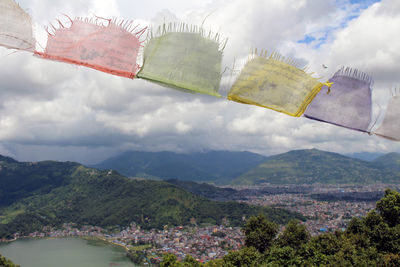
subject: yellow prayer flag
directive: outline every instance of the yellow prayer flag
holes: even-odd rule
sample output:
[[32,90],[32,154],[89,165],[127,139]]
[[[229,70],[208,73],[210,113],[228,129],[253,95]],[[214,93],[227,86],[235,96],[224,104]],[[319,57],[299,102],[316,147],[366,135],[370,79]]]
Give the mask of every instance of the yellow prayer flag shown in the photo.
[[322,88],[323,84],[303,70],[298,68],[295,62],[291,60],[285,59],[275,52],[268,57],[266,52],[259,55],[256,51],[245,66],[228,94],[228,99],[234,101],[242,103],[255,105],[267,108],[293,116],[298,117],[302,115],[309,104]]

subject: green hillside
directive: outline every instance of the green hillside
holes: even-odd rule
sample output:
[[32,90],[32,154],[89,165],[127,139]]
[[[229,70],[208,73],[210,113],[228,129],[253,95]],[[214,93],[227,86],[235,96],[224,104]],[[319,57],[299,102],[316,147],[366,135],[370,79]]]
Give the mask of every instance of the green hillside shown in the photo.
[[[66,222],[104,226],[126,225],[133,221],[145,228],[159,228],[167,224],[176,225],[188,224],[191,218],[195,218],[198,223],[221,223],[224,218],[228,219],[233,226],[242,223],[242,216],[250,216],[261,212],[276,222],[283,223],[294,217],[302,218],[301,216],[284,210],[251,206],[246,204],[231,202],[216,202],[194,195],[177,186],[164,182],[147,180],[131,179],[122,176],[115,172],[91,169],[75,163],[41,162],[35,164],[1,161],[0,182],[3,193],[0,203],[0,238],[18,232],[25,234],[41,229],[45,225],[59,225]],[[13,195],[13,203],[4,194]],[[8,181],[14,182],[8,187]]]
[[115,170],[128,177],[155,177],[163,179],[174,179],[196,181],[204,181],[221,182],[228,181],[242,174],[255,167],[267,158],[265,156],[248,152],[240,152],[214,151],[201,153],[181,154],[170,152],[138,152],[133,151],[127,152],[120,155],[93,166],[93,167],[105,170],[110,169]]
[[374,160],[373,163],[376,167],[383,169],[390,170],[397,172],[400,172],[400,154],[398,153],[390,153],[385,155],[384,155]]
[[375,166],[376,164],[344,156],[339,154],[312,149],[310,150],[297,150],[270,157],[263,163],[232,181],[232,184],[258,184],[262,183],[283,184],[306,184],[313,183],[336,184],[370,184],[379,182],[392,183],[400,183],[400,176],[393,172],[382,167]]
[[49,192],[53,189],[62,185],[68,182],[67,177],[71,175],[74,168],[80,164],[68,162],[63,163],[50,161],[46,161],[35,163],[20,163],[10,158],[0,156],[0,208],[11,204],[21,199],[37,194],[44,194]]
[[232,200],[234,198],[238,191],[234,189],[230,188],[222,188],[214,186],[210,184],[204,183],[198,183],[190,181],[183,181],[175,179],[166,180],[166,182],[176,185],[194,194],[210,199],[220,201]]

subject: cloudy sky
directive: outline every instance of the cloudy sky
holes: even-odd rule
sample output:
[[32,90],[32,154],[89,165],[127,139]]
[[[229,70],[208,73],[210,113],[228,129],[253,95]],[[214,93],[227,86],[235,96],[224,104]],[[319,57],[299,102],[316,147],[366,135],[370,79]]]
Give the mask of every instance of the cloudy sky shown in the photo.
[[[0,47],[0,154],[12,156],[19,160],[30,161],[49,159],[79,161],[85,163],[94,163],[127,150],[160,151],[164,150],[181,152],[214,150],[251,151],[267,155],[280,153],[295,149],[315,148],[342,153],[367,152],[400,152],[400,143],[395,142],[303,118],[295,118],[266,109],[237,103],[208,96],[187,94],[150,83],[139,79],[131,80],[110,75],[87,68],[39,59],[26,52],[17,53]],[[373,1],[339,0],[201,0],[194,1],[176,0],[148,0],[144,1],[128,0],[19,0],[19,4],[30,13],[33,19],[39,49],[46,45],[46,35],[43,28],[65,13],[71,16],[96,16],[133,19],[143,26],[171,21],[181,21],[200,25],[205,20],[204,27],[218,32],[229,40],[224,53],[224,67],[232,67],[233,62],[244,62],[250,48],[262,48],[277,51],[286,56],[294,57],[305,65],[317,76],[327,79],[342,66],[354,67],[372,75],[375,81],[373,93],[375,116],[384,109],[391,92],[400,82],[400,34],[400,0]],[[233,79],[228,75],[224,80],[221,93],[225,93]]]

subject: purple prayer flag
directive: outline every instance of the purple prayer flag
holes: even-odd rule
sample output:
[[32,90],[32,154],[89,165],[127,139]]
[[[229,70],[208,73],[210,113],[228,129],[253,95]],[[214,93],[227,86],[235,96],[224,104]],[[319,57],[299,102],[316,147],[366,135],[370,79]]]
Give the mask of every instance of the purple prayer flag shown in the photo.
[[388,139],[396,141],[400,141],[400,95],[397,95],[392,97],[389,102],[385,116],[383,121],[379,128],[374,132],[374,134]]
[[325,85],[320,92],[311,103],[304,114],[307,118],[329,123],[351,129],[369,133],[372,113],[371,87],[373,82],[370,76],[357,70],[349,68],[340,68],[329,81],[333,84],[330,89]]

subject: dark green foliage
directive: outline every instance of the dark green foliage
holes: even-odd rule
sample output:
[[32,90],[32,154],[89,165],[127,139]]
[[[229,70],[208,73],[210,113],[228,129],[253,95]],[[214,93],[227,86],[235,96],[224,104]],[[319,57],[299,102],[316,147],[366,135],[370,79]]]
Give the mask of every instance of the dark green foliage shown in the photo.
[[400,266],[400,254],[387,254],[383,256],[383,262],[384,262],[383,266],[388,267],[395,267]]
[[187,255],[184,260],[183,262],[183,266],[186,267],[199,267],[202,265],[199,262],[194,259],[191,255]]
[[385,195],[382,199],[377,202],[377,209],[380,213],[385,221],[386,222],[392,227],[397,225],[400,224],[400,193],[390,189],[386,189],[385,191]]
[[400,154],[398,153],[390,153],[385,155],[384,155],[374,160],[373,162],[375,165],[376,166],[387,170],[391,170],[400,172]]
[[19,233],[23,236],[37,231],[41,231],[43,228],[43,226],[53,226],[57,225],[56,220],[49,218],[43,213],[24,213],[16,216],[12,221],[12,223],[4,224],[0,224],[0,237],[5,237],[12,240],[14,233]]
[[192,256],[188,255],[185,258],[182,262],[180,262],[178,261],[176,256],[173,254],[165,253],[167,254],[164,254],[162,262],[160,263],[160,267],[198,267],[203,266],[203,265],[195,260]]
[[20,267],[20,266],[15,264],[10,260],[5,258],[4,256],[0,255],[0,267]]
[[306,263],[313,266],[318,266],[326,264],[329,257],[334,255],[339,252],[341,248],[342,240],[342,235],[338,234],[323,233],[323,234],[311,238],[309,242],[304,245],[302,249],[298,251],[299,255],[303,258]]
[[257,217],[251,217],[246,223],[243,228],[243,232],[245,233],[245,245],[249,247],[253,247],[257,249],[262,254],[267,248],[271,246],[272,242],[276,236],[278,232],[278,225],[274,223],[269,221],[262,215],[258,215]]
[[205,183],[198,183],[190,181],[183,181],[175,179],[169,179],[171,180],[166,180],[166,182],[177,185],[178,186],[184,189],[197,195],[205,197],[211,199],[220,201],[231,200],[235,197],[235,195],[238,191],[234,189],[230,188],[222,188],[218,187]]
[[282,247],[276,246],[272,246],[271,249],[266,252],[266,256],[268,263],[269,266],[300,266],[302,261],[301,258],[296,250],[296,248],[294,248],[287,246]]
[[334,184],[368,184],[380,182],[390,183],[391,182],[398,183],[400,180],[400,173],[385,169],[381,166],[378,166],[374,163],[369,162],[347,157],[339,154],[312,149],[310,150],[301,150],[291,151],[287,153],[269,157],[263,163],[232,181],[232,183],[239,184],[258,184],[262,183],[283,184],[309,184],[313,183]]
[[350,239],[344,239],[341,245],[341,249],[334,255],[327,257],[326,264],[328,266],[366,266],[364,267],[373,266],[379,266],[382,261],[381,257],[378,254],[376,248],[372,247],[365,248],[359,247],[353,243]]
[[93,166],[102,169],[113,169],[129,177],[157,177],[163,179],[174,179],[194,181],[205,181],[222,182],[236,177],[255,167],[265,159],[264,156],[248,152],[211,151],[203,153],[181,154],[170,152],[140,152],[130,151]]
[[[182,225],[189,224],[191,218],[195,218],[197,223],[206,223],[221,224],[224,220],[232,226],[237,226],[243,224],[242,218],[262,213],[270,219],[279,223],[284,223],[295,217],[302,219],[303,217],[284,210],[268,208],[233,202],[216,202],[192,194],[179,187],[165,182],[146,180],[129,179],[114,172],[93,170],[76,164],[49,162],[37,163],[34,168],[30,164],[13,162],[12,165],[3,166],[0,175],[0,183],[12,174],[21,173],[26,175],[20,179],[24,181],[25,177],[31,177],[31,182],[27,187],[31,189],[37,177],[39,186],[42,180],[48,180],[58,181],[50,191],[43,191],[41,185],[32,192],[22,186],[16,190],[26,192],[27,198],[19,193],[19,200],[0,210],[2,225],[0,222],[0,237],[10,237],[16,232],[23,234],[41,230],[45,225],[58,226],[65,222],[72,222],[82,225],[86,224],[102,226],[127,225],[131,222],[135,222],[145,228],[161,228],[165,225]],[[4,182],[2,189],[13,195],[14,187],[8,188]],[[20,176],[15,175],[14,180]],[[31,175],[32,169],[35,175]]]
[[183,266],[177,260],[177,258],[174,254],[170,254],[166,253],[168,254],[164,254],[162,262],[160,263],[160,267],[176,267]]
[[146,251],[130,250],[129,250],[126,255],[132,262],[139,265],[145,262],[147,262],[147,256]]
[[11,204],[21,199],[37,194],[42,194],[50,192],[53,189],[66,184],[69,182],[67,178],[78,164],[69,162],[62,163],[58,162],[47,161],[35,163],[20,163],[15,161],[10,158],[1,157],[0,160],[0,208]]
[[256,267],[261,265],[264,260],[264,256],[257,249],[253,247],[246,247],[238,251],[233,251],[231,252],[223,258],[221,266],[232,267],[240,266],[245,267]]
[[[377,204],[377,211],[371,211],[365,217],[352,219],[345,232],[325,233],[311,238],[304,227],[295,221],[290,221],[285,230],[277,239],[270,243],[269,249],[262,249],[263,253],[256,257],[246,257],[247,261],[243,262],[248,266],[330,266],[334,267],[341,266],[388,266],[395,267],[400,266],[400,225],[397,221],[399,215],[395,213],[400,207],[397,201],[398,192],[391,190],[386,190],[385,195]],[[252,234],[256,232],[261,233],[265,227],[266,223],[261,217],[252,217],[243,228],[246,235],[246,240],[255,238]],[[242,258],[238,256],[249,253],[245,251],[250,247],[246,247],[236,252],[231,252],[221,261],[217,263],[210,263],[205,266],[234,266],[243,266],[241,262],[237,260]],[[224,265],[226,259],[233,259],[233,265]],[[252,225],[251,231],[246,231],[250,224]],[[384,212],[393,211],[391,216]],[[264,239],[270,240],[270,236]],[[254,242],[260,242],[256,238]],[[246,243],[247,246],[251,245]]]
[[352,218],[349,223],[346,231],[350,234],[362,234],[366,232],[365,226],[362,221],[361,219],[357,218]]
[[286,227],[282,234],[278,236],[277,243],[282,247],[288,246],[293,248],[297,248],[304,244],[308,242],[310,238],[310,235],[305,226],[300,224],[299,221],[293,220],[291,220]]

